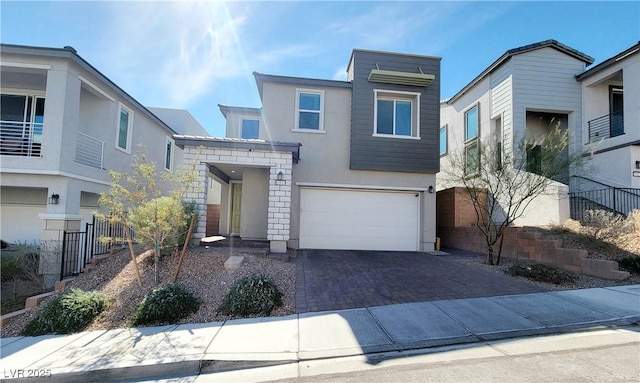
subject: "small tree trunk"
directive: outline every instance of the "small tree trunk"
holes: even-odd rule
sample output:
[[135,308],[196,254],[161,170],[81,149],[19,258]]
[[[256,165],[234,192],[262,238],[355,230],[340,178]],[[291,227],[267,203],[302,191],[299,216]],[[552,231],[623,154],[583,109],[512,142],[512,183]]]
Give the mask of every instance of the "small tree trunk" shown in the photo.
[[160,247],[158,243],[155,243],[154,246],[154,281],[157,285],[159,277],[158,265],[159,261]]
[[493,250],[493,246],[488,246],[487,259],[487,264],[492,265],[494,265]]
[[501,260],[501,254],[502,254],[504,238],[506,234],[506,231],[503,231],[501,235],[500,244],[498,253],[496,261],[496,265],[499,265]]
[[176,271],[174,275],[173,282],[174,283],[176,282],[183,262],[184,255],[185,255],[192,232],[195,221],[196,216],[193,213],[192,217],[187,234],[186,235],[179,261]]
[[124,230],[126,238],[134,266],[138,283],[141,288],[142,286],[142,282],[134,250],[133,247],[131,236],[129,231],[129,227],[125,224],[124,225]]

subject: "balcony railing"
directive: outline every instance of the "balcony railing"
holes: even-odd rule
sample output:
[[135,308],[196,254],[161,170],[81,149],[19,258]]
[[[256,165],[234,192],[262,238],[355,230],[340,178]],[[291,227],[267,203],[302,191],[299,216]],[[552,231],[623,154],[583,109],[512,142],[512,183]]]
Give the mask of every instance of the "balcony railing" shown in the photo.
[[28,157],[41,157],[42,147],[42,141],[43,123],[36,123],[13,121],[0,121],[0,155],[6,155]]
[[622,113],[615,113],[599,117],[588,122],[589,134],[589,143],[618,136],[624,134],[624,117]]
[[75,158],[75,162],[100,169],[103,169],[104,147],[104,141],[100,140],[96,138],[81,132],[77,132],[77,137]]

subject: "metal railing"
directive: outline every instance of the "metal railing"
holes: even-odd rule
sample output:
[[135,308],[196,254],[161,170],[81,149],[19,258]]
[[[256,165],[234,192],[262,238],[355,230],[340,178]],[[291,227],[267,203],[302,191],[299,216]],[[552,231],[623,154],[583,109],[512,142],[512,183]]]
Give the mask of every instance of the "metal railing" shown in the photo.
[[624,188],[610,187],[605,189],[592,190],[569,193],[570,199],[570,214],[572,219],[583,221],[586,210],[606,210],[620,215],[627,216],[633,209],[640,209],[640,188]]
[[75,162],[100,169],[103,169],[104,147],[104,141],[100,140],[96,138],[81,132],[77,132],[77,137],[75,158]]
[[589,143],[618,136],[624,134],[624,115],[621,113],[616,113],[614,114],[608,114],[589,121],[588,120],[589,136]]
[[7,155],[29,157],[41,157],[43,123],[36,123],[16,121],[0,121],[0,155]]
[[[60,266],[60,280],[73,275],[78,275],[95,256],[108,253],[111,246],[125,243],[124,239],[125,235],[124,229],[124,225],[118,223],[114,224],[110,222],[108,218],[98,218],[94,216],[92,222],[86,224],[84,232],[73,232],[63,231],[63,237],[62,252]],[[108,243],[101,239],[104,238],[114,238],[116,239]],[[135,239],[135,232],[129,228],[131,237]]]

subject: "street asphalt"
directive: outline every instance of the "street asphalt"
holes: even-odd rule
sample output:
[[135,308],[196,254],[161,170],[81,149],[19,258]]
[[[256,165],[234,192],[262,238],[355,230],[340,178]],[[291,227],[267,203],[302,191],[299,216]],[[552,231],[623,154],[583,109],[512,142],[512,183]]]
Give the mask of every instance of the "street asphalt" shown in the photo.
[[[568,334],[597,329],[640,328],[640,285],[603,288],[409,303],[353,309],[295,314],[290,316],[231,320],[220,322],[85,332],[64,336],[16,337],[0,339],[2,380],[8,382],[42,381],[53,382],[85,382],[130,381],[213,374],[262,367],[290,366],[350,357],[362,358],[370,366],[414,352],[419,353],[445,346],[478,345],[478,349],[486,350],[486,344],[500,340],[547,334]],[[640,341],[640,331],[630,331],[624,335],[636,342]]]

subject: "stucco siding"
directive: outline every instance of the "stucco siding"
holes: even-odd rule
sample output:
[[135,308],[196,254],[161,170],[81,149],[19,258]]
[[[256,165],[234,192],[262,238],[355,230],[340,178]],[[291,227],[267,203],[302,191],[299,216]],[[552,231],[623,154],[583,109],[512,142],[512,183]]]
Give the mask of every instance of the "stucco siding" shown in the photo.
[[241,237],[245,239],[263,239],[267,238],[267,213],[269,201],[269,174],[268,169],[252,168],[246,168],[243,173],[242,198],[240,233]]

